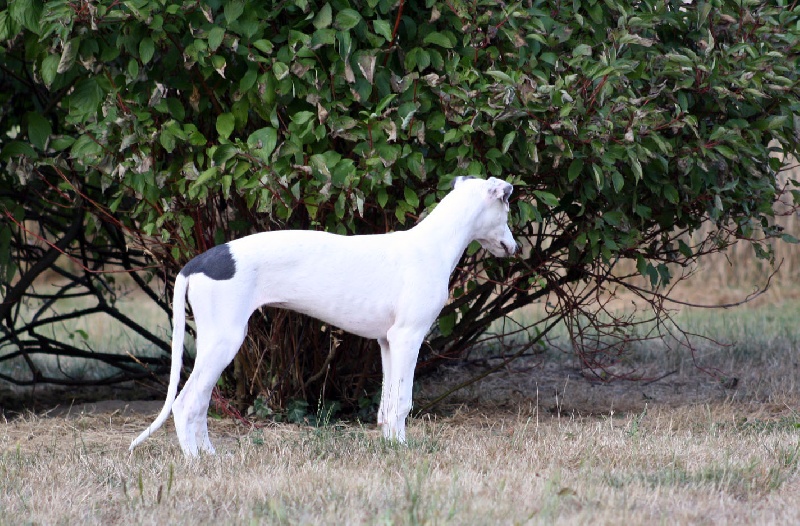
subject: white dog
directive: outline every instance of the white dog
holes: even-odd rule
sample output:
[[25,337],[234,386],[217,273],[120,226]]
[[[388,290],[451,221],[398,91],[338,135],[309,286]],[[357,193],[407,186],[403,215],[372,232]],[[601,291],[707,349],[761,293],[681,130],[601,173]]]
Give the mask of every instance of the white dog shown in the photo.
[[[342,236],[316,231],[276,231],[251,235],[213,248],[191,260],[177,276],[174,288],[172,358],[170,380],[165,405],[155,421],[131,443],[131,450],[161,426],[172,411],[180,445],[185,454],[195,456],[199,447],[210,454],[215,451],[208,438],[207,415],[211,392],[224,368],[232,361],[244,340],[249,316],[260,306],[280,307],[307,314],[362,337],[378,339],[381,349],[383,385],[377,420],[386,438],[405,442],[405,420],[412,407],[412,382],[420,345],[448,298],[448,279],[469,243],[475,240],[496,256],[512,256],[519,250],[507,224],[512,184],[493,178],[486,180],[459,176],[450,192],[423,221],[408,231],[378,235]],[[197,349],[194,369],[177,399],[185,330],[185,297],[187,289],[196,322]]]

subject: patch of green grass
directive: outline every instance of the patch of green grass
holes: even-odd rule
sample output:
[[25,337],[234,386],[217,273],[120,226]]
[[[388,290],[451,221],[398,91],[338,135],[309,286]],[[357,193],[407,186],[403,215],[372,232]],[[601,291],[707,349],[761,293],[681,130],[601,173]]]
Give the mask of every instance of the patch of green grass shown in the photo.
[[[133,354],[137,356],[159,356],[164,352],[140,334],[105,313],[96,313],[43,326],[36,330],[43,336],[88,351],[116,354]],[[29,357],[45,376],[89,380],[108,377],[116,371],[113,367],[97,361],[73,357],[62,357],[34,354]],[[121,313],[156,335],[161,335],[166,342],[172,334],[167,314],[151,301],[138,295],[128,296],[121,294],[115,305]],[[47,311],[47,317],[71,313],[94,305],[96,300],[89,298],[69,298],[56,301]],[[22,357],[0,363],[0,370],[5,374],[23,379],[30,377],[30,370]],[[38,312],[39,306],[32,302],[22,306],[21,318],[28,320]],[[192,337],[187,337],[187,345],[192,346]]]
[[758,458],[752,458],[743,464],[731,461],[718,463],[714,462],[690,469],[683,465],[675,464],[667,466],[650,473],[637,477],[653,488],[683,486],[699,488],[709,488],[716,491],[743,497],[779,490],[787,480],[797,472],[798,445],[791,447],[780,447],[779,456],[770,465]]
[[748,305],[727,309],[707,309],[685,308],[675,318],[678,325],[688,333],[699,335],[710,339],[695,338],[695,343],[702,349],[718,348],[719,352],[734,360],[764,360],[777,350],[788,350],[797,349],[800,342],[800,332],[796,331],[797,321],[800,317],[800,301],[786,301],[778,305],[768,304],[753,307]]
[[[800,333],[797,329],[797,321],[800,317],[800,300],[788,300],[777,304],[744,305],[726,309],[710,309],[685,307],[672,313],[672,321],[659,328],[653,323],[644,323],[635,327],[630,334],[632,342],[625,345],[626,352],[620,357],[625,362],[657,364],[675,368],[688,363],[695,364],[710,362],[715,364],[752,363],[773,359],[778,354],[794,353],[800,346]],[[525,344],[537,335],[535,329],[521,331],[519,327],[531,326],[544,316],[544,304],[536,304],[518,310],[507,320],[499,321],[492,325],[490,332],[497,335],[497,341],[487,340],[487,344],[480,355],[493,356],[500,347],[499,343],[512,347]],[[573,359],[568,327],[562,321],[548,335],[546,344],[539,348],[544,360],[559,362]],[[600,346],[618,342],[619,335],[597,337]],[[503,331],[519,331],[509,336],[501,336]],[[610,316],[600,317],[610,322]],[[660,333],[662,338],[652,338]],[[648,314],[642,310],[641,316]]]

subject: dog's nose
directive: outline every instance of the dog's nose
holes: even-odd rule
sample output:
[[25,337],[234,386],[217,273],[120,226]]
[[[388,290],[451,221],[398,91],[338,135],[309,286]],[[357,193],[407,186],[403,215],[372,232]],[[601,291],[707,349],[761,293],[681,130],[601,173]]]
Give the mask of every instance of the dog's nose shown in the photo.
[[520,246],[516,242],[510,247],[504,243],[500,242],[503,248],[508,256],[512,256],[520,252]]

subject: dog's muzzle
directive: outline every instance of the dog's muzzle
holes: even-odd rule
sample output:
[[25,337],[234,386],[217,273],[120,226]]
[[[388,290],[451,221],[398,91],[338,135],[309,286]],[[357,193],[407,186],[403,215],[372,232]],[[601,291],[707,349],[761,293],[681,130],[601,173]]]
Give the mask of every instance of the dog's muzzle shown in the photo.
[[501,241],[501,245],[509,257],[517,254],[520,252],[520,248],[519,244],[515,243],[511,246]]

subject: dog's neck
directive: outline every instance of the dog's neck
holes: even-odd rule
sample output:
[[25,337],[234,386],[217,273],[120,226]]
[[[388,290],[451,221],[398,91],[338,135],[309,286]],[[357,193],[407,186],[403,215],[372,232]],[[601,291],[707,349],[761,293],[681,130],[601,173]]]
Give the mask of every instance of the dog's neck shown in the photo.
[[466,192],[451,192],[417,225],[408,232],[423,236],[429,240],[429,246],[436,247],[436,259],[448,264],[448,273],[452,272],[469,244],[476,239],[472,228],[464,228],[474,226],[476,216],[480,213],[480,209],[474,206],[474,198],[470,199]]

